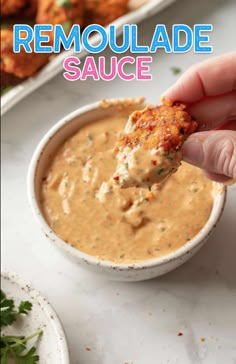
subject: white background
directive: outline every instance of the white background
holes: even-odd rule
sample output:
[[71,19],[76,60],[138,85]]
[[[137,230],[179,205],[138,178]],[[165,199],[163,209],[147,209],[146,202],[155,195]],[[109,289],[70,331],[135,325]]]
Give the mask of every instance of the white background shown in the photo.
[[[145,282],[124,284],[106,281],[81,269],[67,261],[43,236],[28,204],[26,190],[26,173],[31,156],[37,144],[46,131],[63,116],[78,107],[102,98],[140,96],[145,96],[149,102],[158,103],[162,92],[176,80],[170,69],[174,65],[184,70],[194,63],[208,57],[203,55],[195,55],[191,52],[180,55],[166,55],[162,51],[154,55],[152,64],[153,82],[125,82],[118,79],[112,82],[92,81],[72,83],[64,80],[61,74],[21,102],[2,118],[2,261],[4,268],[15,272],[45,294],[56,310],[60,317],[66,332],[71,352],[72,364],[155,364],[175,363],[184,364],[192,363],[201,364],[236,364],[236,186],[229,188],[227,204],[220,223],[207,243],[193,259],[180,268],[160,278]],[[149,43],[156,23],[164,23],[170,28],[173,23],[213,23],[214,29],[211,39],[215,56],[236,49],[236,0],[181,0],[161,13],[139,25],[139,43]],[[103,55],[109,57],[112,52],[106,51]],[[183,332],[183,336],[179,337],[177,332]],[[205,338],[205,342],[200,341],[201,336]],[[86,351],[86,347],[90,347],[92,351]]]

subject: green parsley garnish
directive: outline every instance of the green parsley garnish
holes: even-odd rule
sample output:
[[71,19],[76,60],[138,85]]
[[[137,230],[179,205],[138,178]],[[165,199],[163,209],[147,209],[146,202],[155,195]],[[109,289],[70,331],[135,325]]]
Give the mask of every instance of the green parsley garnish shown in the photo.
[[1,96],[5,94],[7,92],[13,87],[11,86],[4,86],[6,87],[1,87]]
[[175,159],[172,157],[174,156],[172,156],[169,154],[165,152],[164,151],[163,155],[166,159],[171,160]]
[[159,175],[163,173],[164,172],[164,168],[161,168],[157,170],[157,174]]
[[[0,352],[1,364],[8,364],[11,358],[13,364],[35,364],[39,362],[39,357],[36,353],[36,349],[34,346],[27,350],[27,343],[33,338],[42,335],[43,331],[42,330],[38,330],[31,335],[27,337],[23,336],[6,336],[1,333],[0,344]],[[21,315],[27,315],[31,311],[32,307],[32,303],[28,301],[22,301],[16,308],[13,300],[6,297],[5,293],[1,289],[1,300],[0,304],[1,308],[1,315],[0,324],[1,328],[3,327],[12,325]]]
[[15,309],[14,301],[10,299],[8,299],[3,291],[1,291],[1,303],[0,301],[1,307],[0,327],[11,325],[14,321],[16,321],[20,314],[28,314],[30,310],[31,312],[32,306],[32,304],[28,301],[22,301],[17,309],[16,307]]
[[9,25],[5,23],[2,23],[1,26],[1,30],[3,30],[8,29]]
[[178,67],[171,67],[171,72],[172,70],[173,75],[177,75],[181,73],[182,72],[180,68]]
[[93,142],[93,136],[89,134],[87,137],[90,144],[94,143]]
[[71,20],[70,22],[69,20],[63,23],[62,24],[63,29],[65,33],[68,33],[70,30],[72,26]]
[[125,168],[128,169],[128,165],[129,167],[128,163],[124,163]]
[[74,7],[73,6],[70,1],[71,0],[57,0],[57,5],[61,7],[70,8]]

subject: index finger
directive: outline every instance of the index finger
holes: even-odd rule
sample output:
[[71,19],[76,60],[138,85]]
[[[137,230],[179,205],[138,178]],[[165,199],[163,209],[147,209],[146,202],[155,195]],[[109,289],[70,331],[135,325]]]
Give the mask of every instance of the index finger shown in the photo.
[[173,86],[164,93],[165,99],[172,101],[178,101],[186,103],[195,103],[208,96],[215,96],[224,94],[236,90],[236,51],[225,55],[216,57],[200,63],[191,67],[185,72]]

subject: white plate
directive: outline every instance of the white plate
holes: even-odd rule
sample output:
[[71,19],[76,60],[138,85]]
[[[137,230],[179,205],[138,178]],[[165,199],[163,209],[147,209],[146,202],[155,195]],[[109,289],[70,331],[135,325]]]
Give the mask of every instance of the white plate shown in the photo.
[[35,345],[37,348],[37,353],[40,357],[39,364],[70,364],[68,348],[64,332],[60,322],[55,312],[45,298],[40,293],[33,289],[27,284],[23,282],[15,275],[11,273],[1,273],[1,288],[8,298],[14,299],[16,305],[18,305],[20,301],[30,301],[33,305],[32,310],[24,319],[14,323],[12,326],[4,328],[3,333],[7,335],[30,335],[40,328],[43,328],[43,334],[36,342],[33,340],[29,342],[29,346]]
[[[51,79],[63,70],[63,63],[64,59],[70,56],[78,55],[72,50],[68,51],[65,51],[59,55],[54,57],[45,67],[34,76],[30,78],[18,85],[13,88],[1,97],[1,115],[5,114],[8,110],[29,94]],[[146,2],[146,4],[131,12],[119,18],[113,23],[116,27],[117,31],[117,35],[121,35],[124,24],[138,23],[150,16],[160,11],[172,3],[177,0],[130,0],[131,7],[139,6],[141,4]],[[95,45],[100,42],[100,38],[97,34],[91,38],[91,44]],[[85,49],[81,48],[80,59],[84,58],[88,53]]]

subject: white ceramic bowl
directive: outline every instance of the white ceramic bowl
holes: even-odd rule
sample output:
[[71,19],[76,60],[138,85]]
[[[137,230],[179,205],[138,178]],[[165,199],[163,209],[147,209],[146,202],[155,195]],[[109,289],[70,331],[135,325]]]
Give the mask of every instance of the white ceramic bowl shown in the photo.
[[105,109],[100,106],[100,101],[78,109],[62,119],[48,131],[39,144],[32,158],[28,175],[28,193],[30,202],[34,212],[43,230],[46,237],[57,247],[72,261],[96,273],[100,273],[108,278],[115,280],[128,281],[134,281],[150,279],[166,273],[176,268],[192,257],[203,245],[216,225],[221,215],[224,208],[226,196],[226,188],[219,188],[219,193],[215,194],[214,202],[212,211],[208,221],[199,233],[192,239],[175,251],[167,255],[151,260],[139,263],[127,264],[118,264],[108,261],[102,261],[92,256],[86,254],[70,246],[57,236],[48,225],[41,211],[39,200],[39,194],[41,183],[48,160],[65,140],[76,132],[81,126],[105,116],[110,115],[115,111],[113,107]]
[[13,273],[5,272],[1,274],[1,288],[8,298],[13,299],[17,306],[22,301],[29,301],[33,304],[32,311],[22,319],[17,320],[14,324],[3,328],[3,334],[6,335],[29,336],[39,329],[43,329],[43,335],[35,341],[33,340],[29,342],[29,347],[35,345],[37,348],[37,353],[40,358],[40,364],[70,364],[69,352],[65,335],[60,322],[54,310],[44,297],[37,291],[32,288]]

